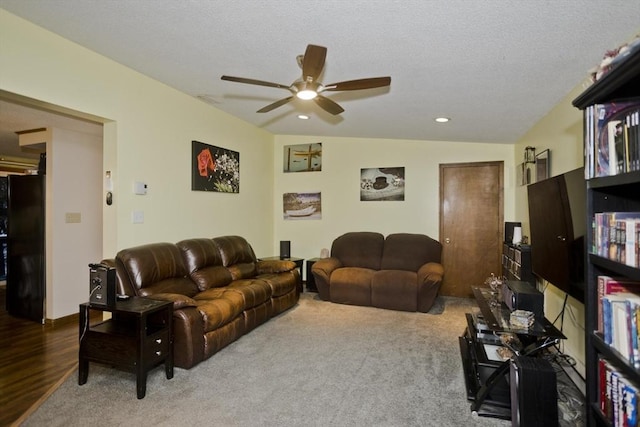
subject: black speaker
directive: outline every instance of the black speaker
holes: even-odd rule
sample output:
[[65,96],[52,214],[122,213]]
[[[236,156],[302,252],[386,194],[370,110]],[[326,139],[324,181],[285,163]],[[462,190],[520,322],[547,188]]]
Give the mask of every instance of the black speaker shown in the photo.
[[109,307],[114,307],[116,300],[116,269],[100,264],[89,264],[90,272],[90,278],[89,282],[90,288],[90,294],[89,301],[91,305],[95,305]]
[[521,222],[505,222],[504,235],[504,242],[507,243],[511,244],[513,242],[514,228],[517,227],[521,227]]
[[548,360],[539,358],[519,356],[511,361],[510,373],[511,412],[512,427],[556,427],[560,424],[558,418],[557,385],[556,373]]
[[286,259],[291,257],[290,245],[290,241],[280,241],[280,258],[282,259]]

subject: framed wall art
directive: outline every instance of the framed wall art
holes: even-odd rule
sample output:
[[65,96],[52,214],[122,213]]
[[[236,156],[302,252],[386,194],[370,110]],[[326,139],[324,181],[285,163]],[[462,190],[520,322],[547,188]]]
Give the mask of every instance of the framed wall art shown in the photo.
[[312,143],[310,144],[289,145],[283,147],[283,172],[303,172],[322,171],[322,143]]
[[205,191],[231,193],[239,193],[239,179],[240,175],[239,166],[239,152],[206,144],[198,141],[192,141],[192,191]]
[[322,218],[321,199],[321,192],[317,192],[313,193],[283,193],[283,215],[285,220],[318,220]]
[[536,175],[535,180],[536,182],[541,181],[550,177],[550,152],[548,149],[541,152],[535,156],[535,163]]
[[371,168],[361,169],[360,186],[360,201],[404,201],[405,187],[405,167],[389,167],[387,168]]

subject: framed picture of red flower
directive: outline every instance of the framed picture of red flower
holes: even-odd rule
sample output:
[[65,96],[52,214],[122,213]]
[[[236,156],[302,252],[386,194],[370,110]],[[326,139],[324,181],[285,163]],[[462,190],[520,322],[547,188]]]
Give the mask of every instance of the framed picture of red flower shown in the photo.
[[206,144],[198,141],[192,141],[192,191],[204,191],[234,193],[239,193],[239,152]]

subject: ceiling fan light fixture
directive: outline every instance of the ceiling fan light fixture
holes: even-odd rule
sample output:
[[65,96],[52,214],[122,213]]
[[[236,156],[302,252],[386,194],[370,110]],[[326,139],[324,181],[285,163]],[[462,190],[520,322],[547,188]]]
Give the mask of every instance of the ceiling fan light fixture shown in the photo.
[[439,123],[446,123],[450,121],[450,118],[444,117],[438,117],[434,119],[434,120]]
[[304,114],[300,114],[296,117],[299,119],[303,120],[307,120],[311,117],[309,116]]
[[296,95],[299,99],[306,100],[310,100],[314,99],[318,95],[316,91],[309,89],[305,89],[296,93]]

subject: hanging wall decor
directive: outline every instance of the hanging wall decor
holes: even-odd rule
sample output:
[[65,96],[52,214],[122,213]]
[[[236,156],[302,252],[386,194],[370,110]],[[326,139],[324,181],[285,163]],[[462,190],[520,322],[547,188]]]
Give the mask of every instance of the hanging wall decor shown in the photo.
[[285,220],[318,220],[322,218],[321,199],[321,195],[320,191],[315,193],[283,193],[283,216]]
[[310,144],[289,145],[283,147],[283,172],[301,172],[322,171],[322,143],[312,143]]
[[405,174],[404,167],[392,167],[390,168],[371,168],[361,169],[360,186],[360,201],[404,201]]
[[239,193],[239,152],[206,144],[196,141],[192,141],[192,191],[204,191],[234,193]]

